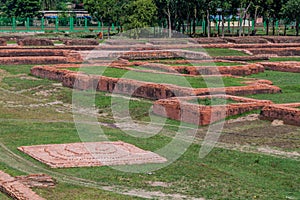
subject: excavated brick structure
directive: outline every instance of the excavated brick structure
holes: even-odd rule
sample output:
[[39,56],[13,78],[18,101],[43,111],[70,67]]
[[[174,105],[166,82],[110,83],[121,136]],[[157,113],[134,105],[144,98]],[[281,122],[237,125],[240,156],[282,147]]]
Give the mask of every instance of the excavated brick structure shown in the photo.
[[277,37],[269,36],[265,36],[261,38],[264,38],[273,43],[300,43],[300,38],[296,36],[278,36],[280,37],[276,36]]
[[12,65],[21,64],[49,64],[70,63],[75,63],[82,62],[83,60],[78,52],[69,50],[47,49],[1,49],[0,52],[0,64]]
[[82,45],[91,46],[95,46],[99,45],[99,42],[97,40],[93,39],[73,39],[71,40],[63,40],[63,43],[66,45]]
[[112,45],[118,45],[116,46],[125,45],[141,45],[141,44],[145,45],[146,43],[147,42],[143,40],[139,40],[125,39],[127,40],[121,39],[116,39],[112,40],[107,40],[106,39],[105,44]]
[[263,108],[260,114],[260,119],[265,120],[273,121],[274,120],[281,120],[286,124],[300,126],[300,103],[294,103],[292,104],[286,104],[270,105]]
[[140,66],[146,68],[168,72],[172,72],[173,73],[177,72],[181,74],[200,75],[219,75],[217,74],[229,75],[227,74],[238,76],[245,76],[264,72],[264,68],[262,65],[258,64],[251,64],[240,66],[225,66],[221,67],[213,66],[173,66],[162,64],[151,63],[143,62],[134,62],[133,64],[137,66]]
[[0,38],[0,46],[7,46],[7,42],[6,39],[2,38]]
[[195,89],[194,92],[197,96],[207,95],[216,94],[223,94],[225,93],[229,95],[244,96],[259,94],[272,94],[281,93],[281,89],[278,87],[273,85],[263,84],[258,83],[258,84],[246,86],[224,87],[226,88],[203,88]]
[[46,39],[30,38],[26,38],[24,39],[18,40],[17,43],[19,46],[54,46],[54,43],[50,40]]
[[202,52],[196,52],[181,50],[174,50],[170,51],[166,50],[159,50],[155,51],[138,51],[124,52],[110,53],[108,57],[113,58],[120,58],[130,60],[143,60],[162,59],[168,59],[181,58],[192,59],[207,60],[211,59],[209,56]]
[[50,66],[36,66],[31,69],[31,74],[38,77],[45,78],[62,82],[64,86],[78,89],[82,90],[93,89],[100,91],[130,95],[155,100],[160,99],[164,99],[176,96],[189,96],[202,95],[217,94],[224,93],[224,90],[227,94],[236,95],[244,95],[259,94],[276,93],[281,92],[281,89],[277,87],[272,85],[268,85],[264,82],[257,82],[254,84],[247,86],[236,87],[218,88],[202,88],[196,89],[178,86],[170,84],[159,84],[128,79],[121,79],[102,76],[94,75],[89,75],[82,73],[74,72],[67,70],[57,68]]
[[219,37],[213,37],[211,38],[195,38],[194,40],[200,44],[225,44],[228,42],[223,39]]
[[228,42],[229,42],[237,44],[265,44],[269,42],[265,39],[261,37],[253,36],[249,37],[231,37],[223,38]]
[[[271,101],[265,101],[239,97],[226,95],[216,95],[210,96],[189,97],[185,97],[165,99],[159,100],[155,102],[153,108],[153,112],[158,115],[172,119],[189,123],[199,125],[208,125],[215,122],[222,120],[229,116],[239,115],[249,111],[256,110],[260,109],[272,103]],[[211,98],[230,99],[235,101],[238,103],[232,103],[225,105],[214,105],[212,106],[200,105],[196,103],[190,103],[189,100],[202,99],[213,99]]]
[[290,47],[288,48],[264,48],[256,49],[258,48],[252,49],[246,49],[255,55],[270,54],[278,55],[279,56],[300,56],[300,47]]
[[267,70],[278,71],[285,72],[300,73],[300,62],[290,61],[286,62],[265,62],[259,63]]
[[30,174],[32,175],[23,176],[19,176],[15,177],[16,180],[20,182],[24,185],[30,188],[52,188],[56,186],[56,180],[54,180],[51,176],[44,174]]
[[14,199],[19,200],[45,200],[45,199],[39,196],[28,187],[26,186],[16,179],[5,173],[1,171],[0,172],[0,190],[7,195]]

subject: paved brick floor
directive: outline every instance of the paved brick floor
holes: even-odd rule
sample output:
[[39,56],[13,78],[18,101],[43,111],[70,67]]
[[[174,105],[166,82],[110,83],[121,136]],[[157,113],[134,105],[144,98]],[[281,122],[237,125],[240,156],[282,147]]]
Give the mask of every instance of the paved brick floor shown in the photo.
[[96,166],[130,165],[136,164],[157,163],[162,163],[167,161],[166,159],[152,152],[143,150],[133,145],[127,143],[121,142],[96,142],[92,143],[83,143],[61,144],[44,145],[32,146],[27,146],[19,147],[18,149],[23,152],[29,155],[37,160],[46,164],[53,168],[83,167]]

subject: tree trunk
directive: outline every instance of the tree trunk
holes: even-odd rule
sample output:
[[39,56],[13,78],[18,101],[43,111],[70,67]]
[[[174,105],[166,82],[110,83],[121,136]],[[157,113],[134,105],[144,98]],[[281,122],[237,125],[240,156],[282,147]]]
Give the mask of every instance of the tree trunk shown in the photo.
[[299,22],[300,21],[296,20],[296,36],[299,36]]
[[248,19],[248,36],[250,36],[251,28],[251,21],[252,20]]
[[211,29],[210,22],[210,13],[208,8],[207,13],[207,35],[209,39],[210,37],[210,27]]
[[269,33],[269,19],[267,19],[266,22],[266,34],[268,37]]
[[111,27],[111,23],[109,21],[108,28],[108,39],[110,39],[110,33]]
[[220,24],[221,22],[219,18],[218,23],[218,38],[220,35]]
[[196,35],[196,24],[197,26],[196,22],[196,18],[194,18],[193,21],[193,35]]
[[[205,27],[203,29],[203,22],[202,24],[202,30],[204,30],[204,35],[207,35],[207,23],[205,23]],[[202,17],[202,21],[206,21],[204,14]]]
[[167,14],[168,16],[168,35],[170,39],[172,36],[172,27],[171,14],[169,6],[168,8]]
[[193,35],[196,35],[196,27],[197,23],[196,25],[197,19],[197,9],[195,6],[193,21]]
[[246,18],[244,18],[243,21],[243,36],[245,36],[245,30],[246,22]]
[[258,8],[260,7],[256,6],[255,10],[254,19],[254,30],[253,34],[255,37],[256,33],[256,25],[258,13]]
[[284,27],[284,36],[286,36],[287,32],[287,26],[285,22]]
[[224,38],[225,34],[225,26],[224,23],[225,25],[225,20],[223,14],[222,17],[222,38]]
[[272,33],[274,37],[275,35],[275,21],[273,17],[272,26]]
[[252,3],[252,0],[248,5],[246,9],[246,11],[245,9],[243,13],[240,12],[240,17],[239,21],[240,19],[240,27],[239,32],[239,37],[241,37],[242,32],[241,34],[242,30],[242,25],[243,21],[241,21],[240,18],[241,19],[245,20],[246,19],[246,15]]

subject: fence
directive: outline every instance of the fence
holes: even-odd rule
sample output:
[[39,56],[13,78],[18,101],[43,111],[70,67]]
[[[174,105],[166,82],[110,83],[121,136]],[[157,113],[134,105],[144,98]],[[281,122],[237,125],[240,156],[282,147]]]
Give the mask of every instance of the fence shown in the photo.
[[[71,17],[67,18],[38,18],[40,19],[34,18],[18,18],[12,17],[14,18],[0,18],[0,32],[105,32],[109,29],[106,23],[102,28],[102,23],[93,21],[93,20],[86,18],[75,18]],[[114,24],[112,24],[111,29],[113,32],[116,29]]]
[[[77,18],[73,17],[63,18],[0,18],[0,32],[102,32],[104,33],[108,31],[108,24],[106,23],[102,24],[101,22],[91,19],[87,18]],[[189,34],[195,33],[198,34],[202,34],[206,33],[207,23],[205,20],[197,20],[194,22],[186,22],[178,25],[177,30],[182,33]],[[249,34],[256,29],[258,34],[264,34],[267,28],[267,24],[266,22],[259,24],[254,28],[254,20],[248,20],[242,28],[244,34]],[[225,33],[233,35],[237,34],[239,30],[239,24],[242,23],[242,20],[236,20],[232,19],[226,21],[224,25]],[[222,25],[220,21],[215,21],[211,20],[211,34],[219,34],[222,30]],[[275,21],[275,27],[276,34],[282,34],[286,26],[279,21]],[[168,23],[166,20],[157,23],[159,29],[166,28]],[[112,24],[111,29],[112,32],[116,32],[120,30],[119,24]],[[270,32],[272,32],[273,21],[269,19],[270,25]]]

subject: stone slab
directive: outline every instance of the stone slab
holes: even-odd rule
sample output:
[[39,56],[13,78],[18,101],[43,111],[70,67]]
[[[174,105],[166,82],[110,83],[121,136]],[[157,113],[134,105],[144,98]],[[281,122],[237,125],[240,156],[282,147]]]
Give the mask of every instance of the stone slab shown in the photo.
[[46,164],[52,168],[61,168],[82,167],[103,166],[126,165],[142,164],[153,163],[163,163],[167,161],[166,159],[152,152],[143,150],[133,145],[127,143],[121,142],[93,142],[89,143],[82,143],[60,144],[39,145],[35,146],[24,146],[17,148],[21,151],[29,155],[39,161]]

